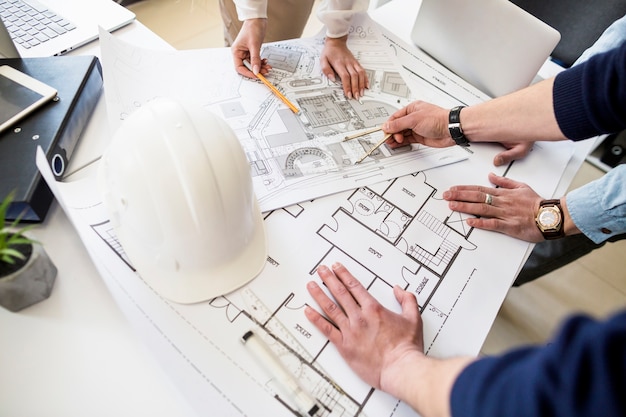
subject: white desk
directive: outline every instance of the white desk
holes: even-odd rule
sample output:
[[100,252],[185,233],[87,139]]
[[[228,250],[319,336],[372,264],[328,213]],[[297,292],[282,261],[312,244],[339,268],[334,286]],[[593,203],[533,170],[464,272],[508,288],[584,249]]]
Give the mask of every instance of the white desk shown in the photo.
[[[96,271],[75,231],[58,205],[54,203],[46,221],[34,230],[33,235],[42,242],[59,270],[56,283],[50,298],[19,313],[0,310],[0,416],[114,416],[193,416],[193,411],[170,381],[148,348],[143,343],[118,308]],[[81,143],[72,159],[72,167],[86,162],[101,154],[108,137],[104,100],[102,99],[85,132]],[[417,8],[413,0],[395,0],[373,12],[378,22],[390,22],[404,39],[403,29],[408,33]],[[140,23],[136,22],[115,34],[138,44],[168,47]],[[94,43],[79,50],[81,54],[98,54],[98,44]],[[562,181],[566,187],[579,165]]]

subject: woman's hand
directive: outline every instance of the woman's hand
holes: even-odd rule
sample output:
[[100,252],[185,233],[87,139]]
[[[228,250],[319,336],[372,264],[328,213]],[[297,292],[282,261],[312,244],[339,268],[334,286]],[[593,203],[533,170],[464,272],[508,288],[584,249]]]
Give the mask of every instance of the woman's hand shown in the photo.
[[327,37],[320,57],[321,70],[327,78],[335,83],[337,74],[340,78],[345,96],[351,99],[353,98],[358,100],[364,96],[364,90],[369,87],[369,81],[365,70],[347,47],[347,41],[348,35],[340,38],[331,38]]

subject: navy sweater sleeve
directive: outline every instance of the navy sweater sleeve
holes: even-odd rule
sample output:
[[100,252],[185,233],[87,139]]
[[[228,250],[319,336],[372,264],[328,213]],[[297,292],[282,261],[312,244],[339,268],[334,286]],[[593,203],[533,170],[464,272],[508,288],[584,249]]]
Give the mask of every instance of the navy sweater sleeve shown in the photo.
[[514,417],[519,416],[577,417],[582,416],[626,416],[626,310],[604,322],[598,322],[584,316],[576,316],[569,319],[551,344],[546,346],[518,349],[502,356],[479,359],[465,368],[455,382],[451,396],[452,417],[471,416],[483,417],[498,416]]
[[614,133],[626,129],[626,41],[621,46],[609,51],[594,56],[584,63],[571,67],[556,76],[553,91],[553,101],[554,111],[560,128],[566,137],[573,140],[580,140],[606,133]]

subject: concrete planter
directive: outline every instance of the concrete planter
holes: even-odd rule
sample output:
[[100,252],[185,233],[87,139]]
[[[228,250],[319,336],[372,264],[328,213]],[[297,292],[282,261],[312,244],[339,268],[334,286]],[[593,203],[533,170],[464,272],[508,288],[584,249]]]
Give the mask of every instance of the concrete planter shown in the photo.
[[43,247],[39,244],[33,244],[33,251],[23,267],[16,271],[0,277],[0,305],[5,308],[11,311],[16,312],[45,299],[49,297],[53,287],[57,273],[57,269],[48,256]]

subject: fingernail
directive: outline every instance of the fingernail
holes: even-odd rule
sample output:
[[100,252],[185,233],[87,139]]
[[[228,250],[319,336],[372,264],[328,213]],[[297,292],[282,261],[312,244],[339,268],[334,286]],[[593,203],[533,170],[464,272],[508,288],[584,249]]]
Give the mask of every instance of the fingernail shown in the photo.
[[443,198],[446,199],[448,199],[450,197],[450,193],[449,191],[445,191],[443,194]]
[[253,68],[253,72],[256,76],[258,74],[260,69],[258,65],[254,65]]
[[342,264],[338,262],[334,262],[336,263],[333,263],[332,268],[334,270],[338,269],[342,267]]
[[319,271],[323,272],[328,271],[328,267],[325,265],[321,265],[320,266],[319,265],[317,269],[318,273]]
[[307,284],[307,288],[310,289],[314,289],[318,286],[317,285],[314,281],[309,281]]
[[360,96],[363,97],[364,96],[364,92],[363,88],[360,92]]

